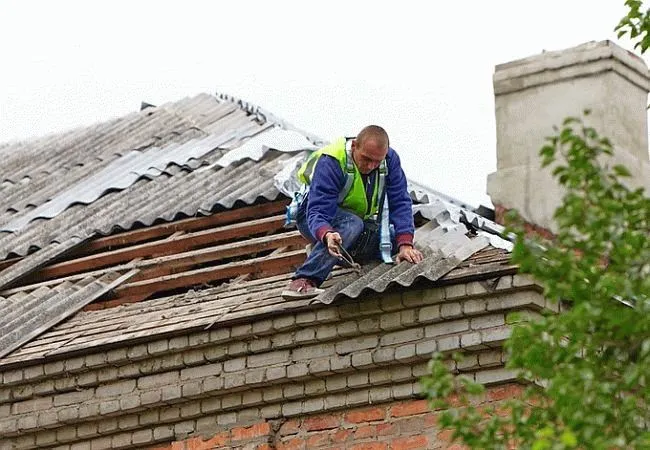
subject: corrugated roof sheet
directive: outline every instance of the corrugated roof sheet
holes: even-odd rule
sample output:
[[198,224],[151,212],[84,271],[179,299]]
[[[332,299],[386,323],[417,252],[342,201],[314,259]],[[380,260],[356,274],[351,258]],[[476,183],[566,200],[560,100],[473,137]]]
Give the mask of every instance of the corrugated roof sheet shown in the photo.
[[[0,259],[10,254],[24,255],[32,249],[41,248],[54,241],[62,242],[73,236],[85,239],[96,232],[109,232],[116,227],[129,228],[135,223],[147,223],[159,218],[173,218],[182,213],[195,214],[203,202],[198,202],[196,196],[187,194],[196,192],[196,181],[205,189],[201,193],[228,190],[228,186],[222,186],[223,177],[212,177],[214,171],[204,173],[201,181],[186,176],[188,171],[166,167],[168,175],[152,185],[156,180],[141,179],[122,192],[109,192],[90,205],[74,205],[49,221],[37,219],[15,233],[0,232]],[[207,120],[207,114],[213,114],[218,121],[210,125],[211,136],[221,136],[225,133],[235,132],[240,141],[267,128],[273,124],[260,125],[253,117],[238,109],[234,110],[232,103],[215,109],[214,104],[218,104],[216,97],[201,95],[196,98],[182,101],[182,109],[189,104],[206,113],[197,114],[203,125]],[[83,191],[86,187],[92,192],[93,184],[78,183],[81,179],[106,167],[115,158],[103,160],[103,165],[84,166],[83,176],[77,176],[79,171],[59,173],[56,182],[47,174],[42,175],[46,180],[48,198],[56,195],[50,186],[57,186],[60,192],[75,186],[75,191]],[[45,154],[53,153],[52,167],[64,165],[71,159],[63,156],[66,148],[77,155],[75,161],[81,160],[77,150],[79,138],[73,148],[64,144],[68,139],[61,139],[56,151]],[[174,106],[170,104],[161,109],[166,116],[175,117],[187,128],[195,128],[193,122],[166,112]],[[203,156],[200,163],[213,164],[224,152],[217,151]],[[4,228],[17,214],[0,213],[0,228]],[[265,187],[263,182],[255,197],[256,189],[242,196],[242,202],[247,198],[265,196],[266,192],[259,191]],[[7,169],[26,162],[22,157],[11,161]],[[30,153],[29,146],[16,144],[13,149]],[[110,141],[104,149],[105,154],[112,155],[114,150]],[[0,210],[11,208],[6,200],[0,200]],[[34,146],[49,145],[50,140],[38,140]],[[28,186],[15,193],[19,197],[29,190]],[[196,129],[204,138],[208,136],[208,143],[215,138]],[[111,130],[121,133],[126,131],[111,124]],[[203,209],[208,211],[220,202],[216,201]],[[80,131],[81,141],[86,142],[86,134]],[[16,190],[15,185],[9,185],[5,189]],[[185,143],[196,135],[185,136]],[[226,207],[235,202],[226,200]],[[127,144],[136,140],[128,137]],[[118,141],[119,146],[127,145],[122,141]],[[104,130],[99,125],[92,128]],[[29,167],[20,171],[29,172]],[[195,201],[186,202],[187,198]],[[130,150],[125,148],[124,153]]]
[[[157,110],[149,113],[142,112],[130,115],[124,118],[54,136],[33,141],[23,142],[8,146],[0,153],[3,158],[3,164],[0,170],[0,179],[4,182],[0,188],[0,223],[7,223],[7,217],[28,209],[28,205],[39,206],[57,193],[65,189],[129,151],[176,142],[183,142],[206,134],[188,121],[165,110]],[[15,212],[6,213],[10,209]]]
[[366,269],[362,275],[351,274],[346,277],[317,297],[318,301],[328,304],[340,297],[356,298],[367,290],[382,293],[392,284],[396,284],[406,287],[411,286],[417,279],[424,278],[430,281],[435,281],[457,266],[464,260],[476,252],[486,247],[489,243],[488,239],[481,237],[470,239],[464,234],[468,231],[462,225],[458,228],[450,231],[445,231],[434,222],[430,222],[419,230],[416,245],[424,253],[424,260],[418,264],[402,263],[393,265],[387,264],[376,264],[365,266]]
[[133,150],[114,160],[104,167],[96,171],[55,195],[47,202],[13,219],[7,224],[0,227],[0,231],[14,232],[23,229],[28,223],[37,218],[51,219],[73,204],[90,204],[111,190],[123,190],[142,177],[152,178],[161,175],[170,164],[195,168],[199,165],[198,159],[233,139],[235,133],[231,131],[218,136],[212,135],[199,139],[193,139],[182,144],[173,144],[162,148],[156,147],[150,148],[143,152]]
[[55,325],[97,298],[134,275],[138,271],[132,271],[122,276],[114,273],[106,275],[100,278],[88,277],[76,283],[64,282],[52,288],[42,287],[30,293],[18,293],[6,298],[0,297],[0,328],[3,332],[0,336],[0,357],[3,357],[31,339]]

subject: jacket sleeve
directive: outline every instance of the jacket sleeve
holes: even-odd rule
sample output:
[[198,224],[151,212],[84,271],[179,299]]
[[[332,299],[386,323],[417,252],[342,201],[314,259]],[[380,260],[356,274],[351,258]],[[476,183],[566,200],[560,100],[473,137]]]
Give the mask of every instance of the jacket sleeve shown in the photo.
[[307,211],[307,222],[310,231],[315,238],[321,241],[326,233],[334,230],[331,223],[336,213],[338,205],[338,197],[339,193],[343,187],[343,172],[337,160],[329,155],[322,155],[316,164],[309,189]]
[[387,197],[389,206],[390,222],[394,225],[395,229],[396,241],[398,248],[402,245],[406,244],[413,245],[414,223],[412,209],[412,201],[408,192],[407,184],[407,180],[402,168],[399,156],[393,149],[389,149],[389,154],[387,155],[388,169],[386,188]]

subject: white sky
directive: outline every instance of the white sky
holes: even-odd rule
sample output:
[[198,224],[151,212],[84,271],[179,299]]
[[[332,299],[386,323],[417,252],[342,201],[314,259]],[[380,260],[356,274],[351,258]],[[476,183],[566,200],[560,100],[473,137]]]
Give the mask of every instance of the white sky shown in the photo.
[[568,48],[591,40],[615,39],[613,29],[624,13],[623,0],[568,0],[362,1],[358,0],[296,1],[108,1],[4,1],[0,5],[0,142],[45,134],[120,116],[138,109],[141,101],[159,104],[203,92],[230,94],[263,107],[300,128],[327,139],[355,133],[371,122],[385,126],[410,178],[473,205],[491,204],[485,190],[487,174],[496,170],[494,107],[492,76],[495,65],[549,50]]

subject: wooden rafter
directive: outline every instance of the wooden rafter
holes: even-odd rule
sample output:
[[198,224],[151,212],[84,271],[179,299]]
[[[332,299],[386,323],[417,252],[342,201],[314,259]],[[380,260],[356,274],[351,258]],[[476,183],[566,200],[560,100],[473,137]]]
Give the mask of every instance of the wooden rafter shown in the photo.
[[266,251],[274,249],[296,249],[306,242],[297,230],[284,233],[225,244],[177,254],[150,259],[137,259],[125,264],[63,277],[10,289],[2,292],[3,295],[11,295],[23,291],[32,291],[41,287],[57,285],[65,281],[75,282],[90,276],[101,276],[110,272],[120,271],[120,272],[138,268],[146,272],[155,267],[164,265],[176,269],[186,268],[198,264],[216,262],[227,258],[249,254],[255,252]]
[[[168,237],[179,231],[189,232],[227,224],[249,219],[254,219],[276,214],[282,213],[289,202],[286,198],[282,200],[230,210],[203,217],[190,218],[177,221],[124,232],[95,239],[85,244],[71,255],[81,256],[91,254],[102,250],[125,246]],[[24,258],[22,257],[15,257],[0,261],[0,272]]]
[[305,245],[306,241],[298,231],[292,231],[290,232],[246,240],[213,247],[206,248],[184,253],[161,257],[146,261],[140,267],[145,265],[151,269],[144,270],[139,274],[132,281],[150,278],[163,275],[151,275],[162,269],[168,269],[176,273],[180,269],[186,270],[186,269],[199,264],[212,263],[229,258],[257,253],[299,244]]
[[146,241],[167,237],[178,231],[190,232],[242,221],[270,216],[284,212],[288,199],[230,210],[204,217],[192,218],[162,224],[125,232],[96,239],[86,244],[82,249],[85,254],[121,246],[137,244]]
[[34,281],[45,280],[83,272],[92,271],[103,267],[107,267],[125,263],[136,258],[149,258],[175,254],[208,245],[257,234],[276,231],[283,228],[285,217],[280,215],[270,217],[184,234],[176,238],[150,242],[87,256],[51,265],[42,269],[29,278]]
[[236,277],[243,274],[263,272],[275,275],[285,273],[304,261],[306,255],[304,250],[298,250],[249,260],[230,263],[223,265],[193,270],[166,276],[129,283],[119,287],[114,291],[121,297],[130,297],[136,295],[152,295],[156,293]]
[[14,264],[22,259],[22,257],[14,257],[16,258],[11,258],[4,260],[0,261],[0,271],[1,271]]

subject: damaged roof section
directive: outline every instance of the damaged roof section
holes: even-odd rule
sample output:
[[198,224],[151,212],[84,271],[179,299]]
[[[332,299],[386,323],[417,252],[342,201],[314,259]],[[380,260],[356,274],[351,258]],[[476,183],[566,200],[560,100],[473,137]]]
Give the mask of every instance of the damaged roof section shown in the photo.
[[123,275],[116,272],[108,273],[100,277],[87,276],[75,282],[65,281],[52,286],[43,286],[31,292],[19,291],[14,294],[4,294],[8,297],[0,296],[0,328],[3,332],[0,336],[0,358],[4,356],[58,323],[65,318],[135,275],[138,271],[130,271]]
[[[30,274],[19,286],[0,292],[0,296],[10,299],[32,298],[22,305],[24,315],[39,315],[42,322],[60,318],[59,297],[51,297],[50,292],[85,285],[88,281],[121,278],[106,289],[85,292],[85,297],[68,304],[70,315],[85,305],[84,322],[101,321],[95,325],[70,328],[67,322],[42,336],[46,345],[41,354],[32,353],[39,339],[14,353],[6,362],[47,357],[127,340],[153,336],[157,333],[176,333],[188,329],[245,319],[247,314],[256,316],[317,303],[331,303],[340,298],[357,298],[365,292],[384,292],[391,288],[409,288],[417,283],[475,279],[513,273],[507,251],[490,246],[488,238],[477,236],[462,223],[452,226],[446,210],[439,212],[437,220],[425,220],[423,214],[418,214],[423,224],[416,230],[415,243],[425,254],[425,260],[416,266],[406,262],[395,265],[373,264],[365,266],[362,275],[340,269],[328,283],[324,294],[305,303],[287,303],[280,297],[281,287],[285,286],[295,268],[304,261],[306,240],[297,231],[284,228],[284,212],[288,199],[229,210],[207,216],[160,224],[96,239],[88,242],[65,260],[48,265]],[[23,332],[22,344],[36,337],[18,322],[13,322],[15,329],[4,327],[15,336]],[[16,347],[0,348],[0,353],[7,353]],[[232,296],[237,298],[232,305],[228,299]],[[0,315],[8,313],[0,307]]]
[[[183,329],[265,313],[284,306],[274,283],[285,282],[305,257],[305,241],[296,230],[284,228],[284,212],[294,188],[291,175],[310,152],[326,142],[295,128],[264,110],[231,98],[201,95],[141,111],[113,121],[33,141],[0,147],[0,154],[8,155],[9,164],[3,166],[0,207],[0,257],[9,257],[0,263],[0,316],[11,317],[2,322],[4,340],[0,340],[0,354],[11,360],[52,355],[111,342],[115,336],[102,334],[108,329],[125,331],[123,322],[117,327],[99,325],[59,341],[51,336],[65,334],[75,314],[83,314],[90,324],[96,319],[111,322],[127,310],[170,308],[170,312],[188,303],[195,304],[186,321],[168,322],[151,317],[152,323],[127,325],[141,339],[154,332],[178,332]],[[339,270],[324,295],[312,302],[325,303],[388,289],[410,287],[417,283],[445,282],[452,272],[459,277],[485,277],[492,273],[513,270],[506,259],[510,243],[501,237],[503,230],[450,197],[440,196],[412,182],[409,188],[419,226],[415,240],[426,256],[423,264],[371,265],[360,276]],[[246,302],[245,311],[237,307],[221,315],[222,293],[261,288],[270,283],[260,300]],[[55,346],[40,353],[34,349],[43,332]],[[53,159],[50,168],[29,158],[37,154]],[[204,316],[191,315],[205,308]]]
[[[268,275],[260,278],[236,277],[216,287],[192,288],[182,293],[164,296],[137,303],[125,304],[118,307],[96,310],[87,309],[45,332],[0,361],[0,368],[19,366],[61,357],[94,352],[104,348],[133,344],[162,337],[181,335],[197,331],[215,329],[236,323],[246,322],[266,316],[272,316],[286,312],[309,309],[321,304],[324,298],[292,301],[284,300],[281,295],[293,273],[288,272],[278,275]],[[437,283],[449,284],[477,279],[490,279],[500,276],[515,273],[516,268],[510,264],[507,252],[488,246],[470,257],[437,279]],[[335,270],[331,279],[323,286],[330,296],[343,299],[360,295],[340,288],[355,279],[357,287],[366,284],[360,291],[379,287],[371,284],[372,279],[371,273],[380,267],[371,267],[365,276],[359,276],[347,269]],[[405,262],[392,268],[407,271],[410,264]],[[420,280],[414,276],[412,287]],[[401,288],[400,284],[391,284],[396,288]],[[387,292],[383,285],[379,290]]]

